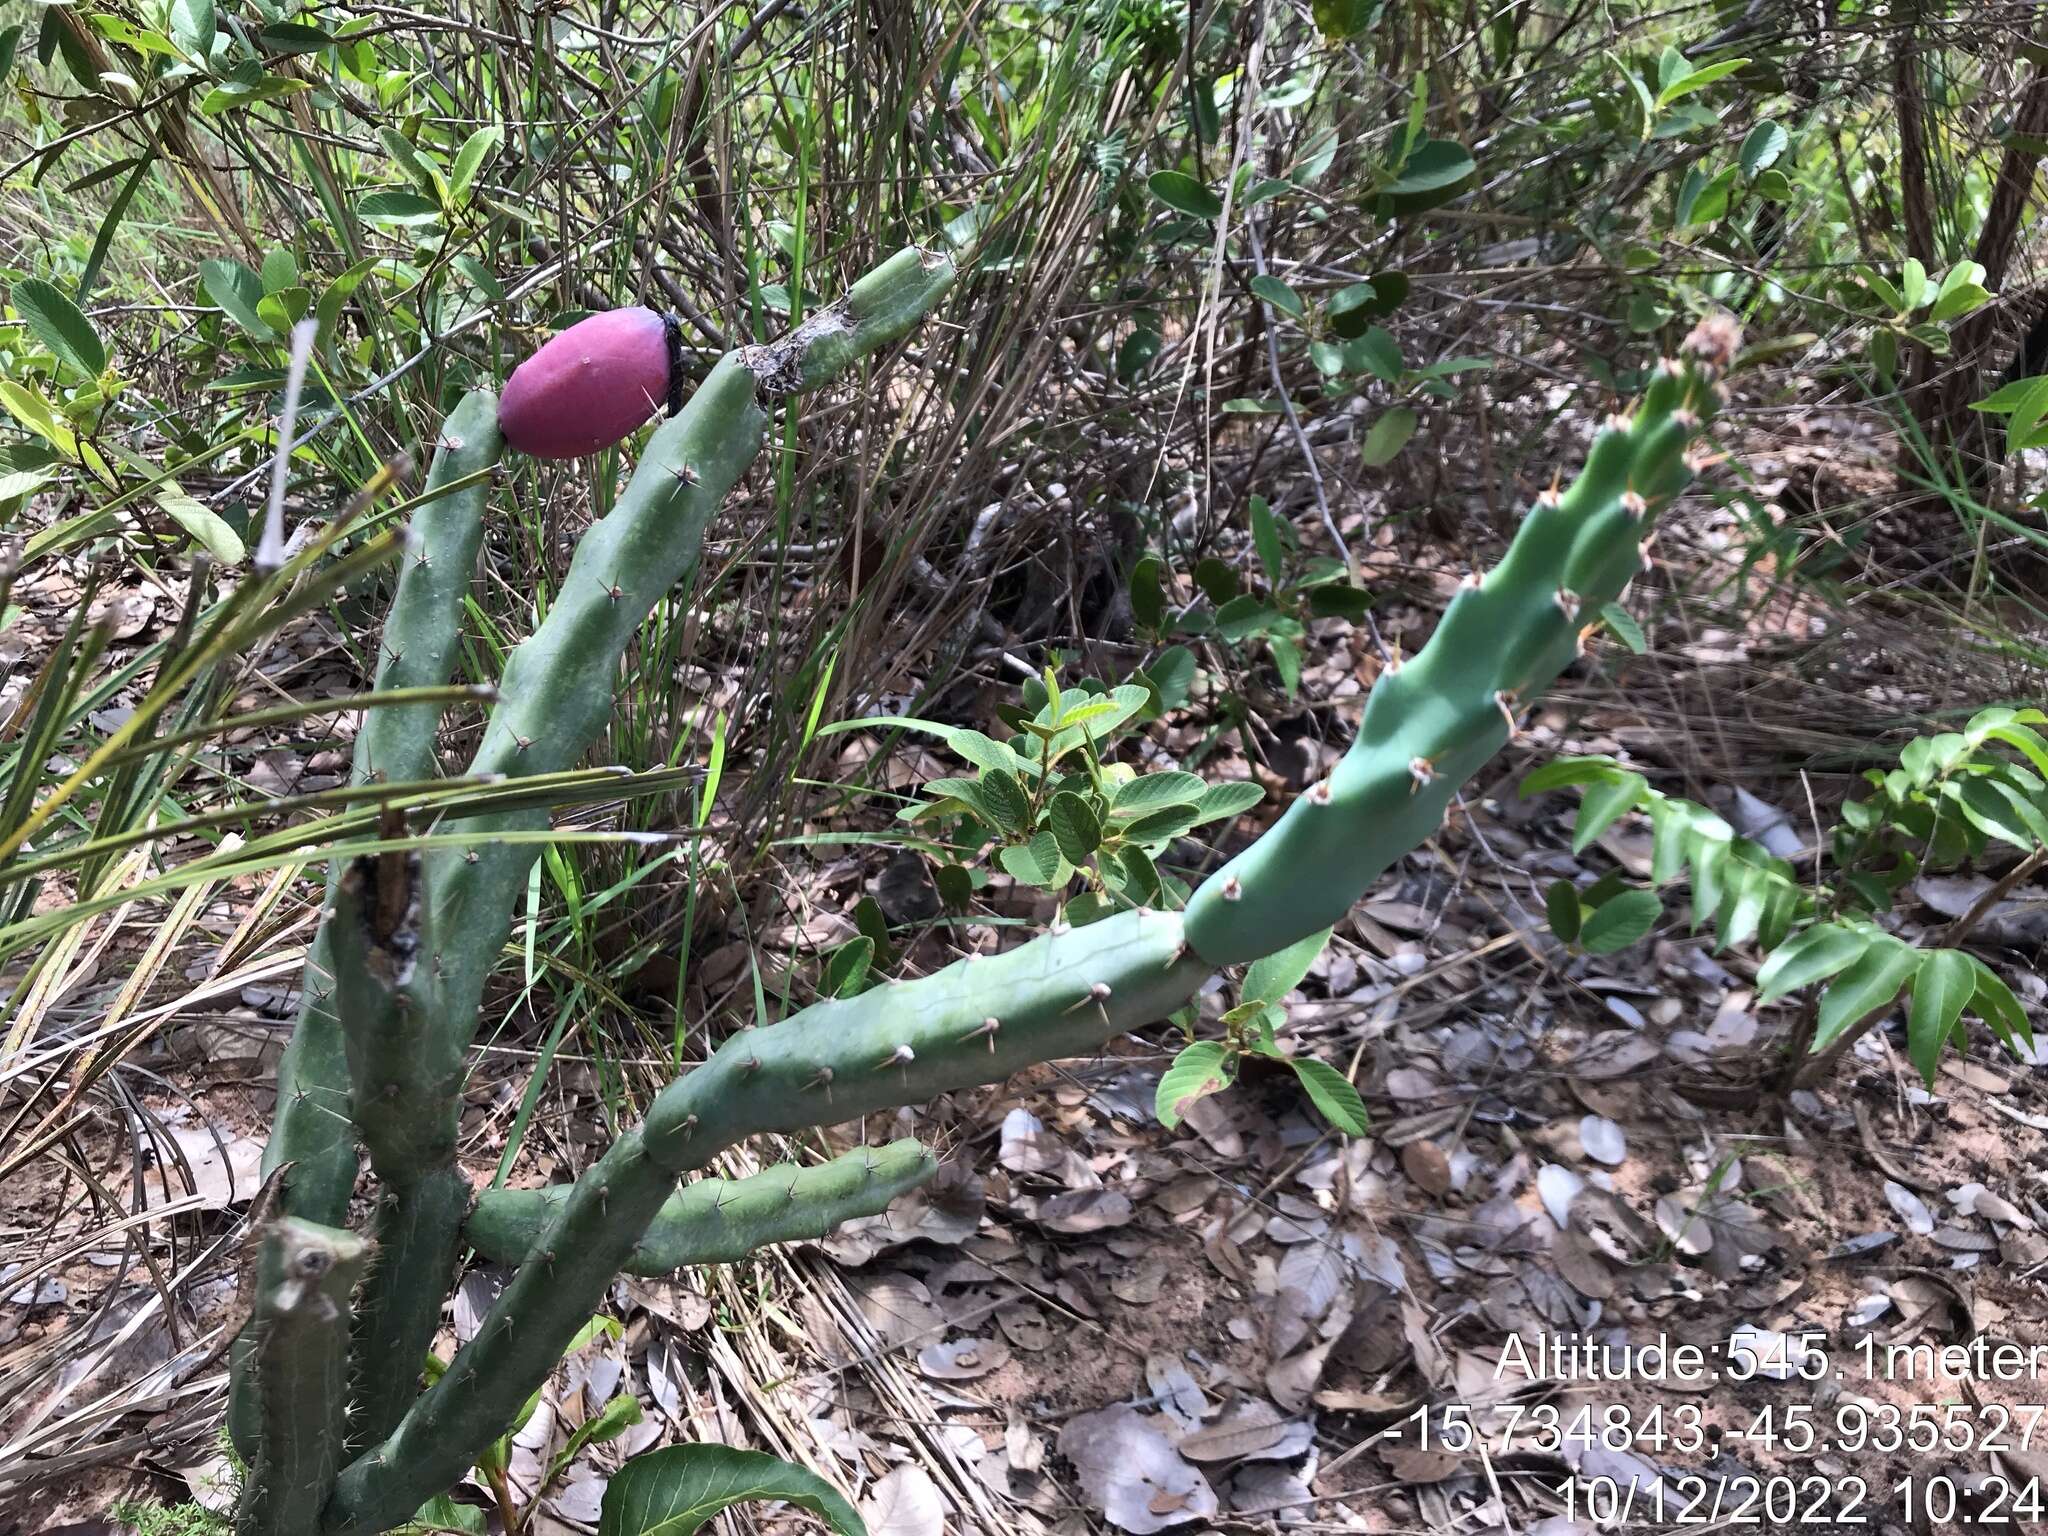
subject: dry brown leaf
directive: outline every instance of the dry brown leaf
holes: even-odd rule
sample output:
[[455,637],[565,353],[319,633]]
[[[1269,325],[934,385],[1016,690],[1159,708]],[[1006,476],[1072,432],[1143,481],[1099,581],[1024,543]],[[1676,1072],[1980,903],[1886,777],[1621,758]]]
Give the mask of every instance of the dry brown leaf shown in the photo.
[[903,1463],[881,1478],[859,1507],[870,1536],[943,1536],[946,1509],[944,1497],[929,1475],[916,1463]]
[[1216,1514],[1217,1496],[1201,1472],[1184,1460],[1161,1431],[1130,1407],[1120,1405],[1071,1419],[1060,1432],[1058,1449],[1074,1466],[1086,1493],[1108,1520],[1136,1536],[1142,1536]]
[[1009,1347],[999,1338],[988,1339],[966,1338],[930,1344],[921,1350],[917,1358],[918,1367],[926,1376],[939,1380],[962,1381],[979,1379],[1007,1362],[1010,1357]]
[[1426,1139],[1411,1142],[1402,1149],[1401,1162],[1404,1173],[1422,1191],[1434,1198],[1443,1196],[1452,1186],[1452,1172],[1448,1158],[1434,1142]]
[[1206,1462],[1252,1459],[1287,1459],[1304,1453],[1313,1440],[1313,1425],[1306,1420],[1286,1420],[1272,1404],[1257,1400],[1240,1403],[1215,1425],[1182,1435],[1176,1448],[1191,1461]]

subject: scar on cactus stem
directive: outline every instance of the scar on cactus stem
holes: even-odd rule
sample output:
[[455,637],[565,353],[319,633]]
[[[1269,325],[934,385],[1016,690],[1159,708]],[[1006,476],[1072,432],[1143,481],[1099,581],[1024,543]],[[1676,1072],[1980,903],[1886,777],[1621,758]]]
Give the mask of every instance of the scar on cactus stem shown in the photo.
[[672,415],[681,408],[680,326],[675,317],[634,306],[594,314],[553,336],[514,370],[499,398],[499,424],[505,441],[516,450],[541,458],[564,459],[595,453],[613,445],[650,419],[664,403]]

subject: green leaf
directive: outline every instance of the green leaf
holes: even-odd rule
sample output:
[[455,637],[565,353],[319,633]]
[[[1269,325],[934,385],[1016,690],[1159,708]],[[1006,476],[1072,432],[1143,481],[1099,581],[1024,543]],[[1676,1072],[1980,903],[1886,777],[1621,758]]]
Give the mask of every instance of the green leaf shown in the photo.
[[1333,930],[1327,927],[1250,964],[1242,986],[1243,1000],[1276,1004],[1296,987],[1306,975],[1329,941]]
[[1871,943],[1871,931],[1833,923],[1818,924],[1773,951],[1757,973],[1758,1004],[1767,1004],[1841,972],[1860,958]]
[[1618,603],[1608,603],[1601,608],[1600,617],[1609,629],[1632,654],[1641,655],[1646,651],[1646,638],[1640,625],[1630,613]]
[[1197,664],[1192,649],[1179,644],[1166,648],[1152,663],[1146,671],[1158,691],[1162,713],[1177,710],[1187,703],[1197,671]]
[[68,456],[76,456],[79,448],[75,433],[58,417],[55,406],[37,390],[11,379],[0,379],[0,405],[21,424]]
[[737,1502],[783,1500],[816,1514],[839,1536],[867,1536],[859,1515],[833,1487],[810,1472],[765,1454],[712,1444],[691,1444],[670,1447],[635,1457],[610,1479],[601,1504],[599,1536],[691,1536],[714,1515]]
[[1398,384],[1405,367],[1404,359],[1398,343],[1391,333],[1379,326],[1370,326],[1341,349],[1341,358],[1346,371],[1367,373],[1390,385]]
[[442,214],[441,205],[419,193],[398,189],[386,189],[367,194],[357,202],[359,216],[370,222],[406,226],[418,226],[437,222]]
[[972,902],[974,887],[973,873],[966,866],[949,864],[939,866],[934,873],[934,883],[942,903],[947,909],[956,912],[964,911]]
[[1977,991],[1977,977],[1970,955],[1956,950],[1933,950],[1922,955],[1912,980],[1912,998],[1908,1024],[1909,1057],[1930,1088],[1934,1083],[1940,1056],[1963,1010]]
[[1190,175],[1175,170],[1160,170],[1148,176],[1147,186],[1153,197],[1174,211],[1193,217],[1212,221],[1221,217],[1223,210],[1222,202],[1207,186]]
[[1378,9],[1379,0],[1311,0],[1311,11],[1318,31],[1326,42],[1335,43],[1354,36],[1368,28]]
[[241,563],[246,553],[243,541],[230,525],[211,509],[173,483],[155,492],[156,503],[194,542],[203,548],[220,564],[232,566]]
[[1087,861],[1101,844],[1102,828],[1094,807],[1080,795],[1070,791],[1062,791],[1052,797],[1047,813],[1048,824],[1061,854],[1071,863],[1079,865]]
[[1476,161],[1462,145],[1450,140],[1428,139],[1416,145],[1404,161],[1396,179],[1381,190],[1394,195],[1436,192],[1457,185],[1476,171]]
[[1144,843],[1158,842],[1183,835],[1199,822],[1199,807],[1180,804],[1165,806],[1139,817],[1123,828],[1125,835],[1135,842]]
[[1160,563],[1156,556],[1146,555],[1133,566],[1129,584],[1129,594],[1134,621],[1143,629],[1156,632],[1162,627],[1165,609],[1163,589],[1160,578]]
[[24,324],[56,358],[87,379],[95,379],[106,369],[106,349],[91,322],[61,290],[46,280],[31,278],[13,284],[11,299]]
[[832,998],[849,998],[857,995],[863,988],[876,951],[874,940],[865,934],[846,941],[833,952],[820,983],[820,995]]
[[1373,600],[1371,594],[1362,588],[1334,584],[1314,587],[1308,594],[1308,606],[1310,615],[1315,618],[1340,618],[1354,624],[1361,622],[1370,611]]
[[172,0],[168,17],[170,36],[188,54],[204,59],[210,52],[217,30],[216,12],[213,0]]
[[1182,1048],[1160,1080],[1155,1095],[1155,1114],[1168,1129],[1177,1128],[1188,1109],[1195,1101],[1226,1089],[1233,1080],[1232,1064],[1227,1048],[1219,1042],[1199,1041]]
[[1122,869],[1122,882],[1129,898],[1141,905],[1157,905],[1163,894],[1163,882],[1155,865],[1144,849],[1136,846],[1125,846],[1116,858]]
[[1680,75],[1676,79],[1660,82],[1661,87],[1655,99],[1655,108],[1660,111],[1682,97],[1702,89],[1747,66],[1751,62],[1747,57],[1720,61]]
[[448,192],[450,204],[460,206],[467,202],[472,184],[483,165],[501,145],[504,137],[503,127],[493,124],[478,129],[469,136],[458,151],[449,175]]
[[1553,789],[1576,785],[1612,781],[1625,772],[1613,758],[1602,755],[1556,759],[1531,773],[1522,781],[1518,793],[1523,799]]
[[1368,1134],[1370,1123],[1366,1109],[1356,1089],[1344,1075],[1324,1062],[1310,1057],[1297,1057],[1289,1060],[1314,1105],[1335,1128],[1347,1135],[1362,1136]]
[[1590,954],[1612,953],[1636,943],[1650,931],[1662,913],[1662,903],[1653,891],[1633,890],[1620,893],[1599,906],[1583,920],[1579,938],[1582,947]]
[[2037,376],[2015,380],[2008,383],[1988,397],[1969,406],[1972,410],[2001,414],[2014,414],[2044,394],[2048,394],[2048,376]]
[[1367,466],[1378,467],[1387,464],[1401,451],[1415,431],[1418,419],[1414,410],[1404,407],[1396,407],[1381,414],[1369,429],[1361,446],[1360,457]]
[[1905,309],[1918,309],[1927,299],[1930,288],[1929,280],[1924,266],[1917,258],[1907,257],[1902,268],[1899,288]]
[[1710,223],[1720,218],[1727,210],[1730,191],[1735,177],[1735,169],[1731,166],[1711,175],[1698,163],[1689,169],[1678,194],[1674,212],[1674,225],[1680,227]]
[[1938,326],[1980,307],[1992,297],[1982,283],[1987,271],[1982,265],[1973,261],[1963,261],[1955,264],[1944,276],[1927,317],[1929,323]]
[[1752,189],[1756,196],[1775,202],[1788,202],[1792,200],[1795,190],[1791,180],[1780,170],[1773,168],[1762,171],[1755,179]]
[[1250,291],[1258,298],[1291,317],[1300,318],[1305,314],[1305,305],[1297,292],[1285,282],[1268,274],[1259,274],[1252,278],[1249,285]]
[[1197,562],[1193,575],[1197,585],[1210,600],[1219,607],[1237,595],[1240,589],[1238,577],[1227,563],[1214,556],[1208,556]]
[[954,752],[979,768],[1014,773],[1035,772],[1035,765],[1007,745],[971,728],[949,728],[944,733],[947,744]]
[[1265,498],[1254,494],[1249,500],[1248,511],[1254,546],[1269,582],[1276,589],[1284,584],[1285,550],[1278,524]]
[[262,27],[258,35],[259,43],[266,51],[280,53],[300,53],[313,52],[331,46],[334,41],[332,35],[318,27],[296,22],[274,22]]
[[637,1396],[629,1391],[622,1391],[613,1396],[599,1414],[586,1420],[573,1431],[563,1448],[550,1458],[545,1482],[550,1482],[572,1463],[586,1446],[610,1441],[641,1421],[642,1415]]
[[1262,787],[1250,781],[1228,781],[1207,786],[1196,806],[1196,825],[1238,815],[1256,805],[1264,798],[1265,793]]
[[2024,1009],[2011,989],[1990,967],[1971,955],[1971,963],[1976,976],[1976,988],[1970,1005],[2010,1050],[2018,1040],[2031,1046],[2033,1037]]
[[1593,783],[1584,790],[1572,840],[1573,854],[1581,852],[1622,815],[1635,808],[1646,795],[1649,787],[1646,779],[1639,773],[1625,772],[1618,776]]
[[1965,818],[1981,832],[2029,852],[2036,846],[2037,839],[2020,810],[2023,800],[2016,803],[2000,791],[2006,787],[1979,777],[1962,784],[1951,781],[1943,787],[1948,796],[1957,800]]
[[1055,839],[1049,831],[1037,833],[1026,845],[1004,847],[999,851],[998,861],[1009,874],[1020,883],[1039,888],[1051,888],[1063,885],[1071,876],[1071,870],[1060,853]]
[[890,940],[888,920],[876,899],[870,895],[863,895],[856,903],[853,914],[856,931],[870,939],[874,947],[874,965],[886,968],[894,963],[893,947]]
[[1016,775],[1004,769],[998,768],[985,771],[979,782],[983,802],[1003,833],[1014,834],[1024,831],[1031,823],[1031,802]]
[[220,259],[202,262],[200,266],[200,284],[207,296],[248,334],[259,341],[275,340],[275,332],[258,316],[257,307],[264,295],[261,279],[253,270],[233,260]]
[[1913,975],[1920,957],[1917,949],[1885,934],[1876,935],[1864,953],[1832,982],[1821,996],[1813,1052],[1822,1052],[1869,1015],[1891,1003],[1907,980]]
[[1744,176],[1753,179],[1762,171],[1775,163],[1789,145],[1789,135],[1777,122],[1766,120],[1755,125],[1745,137],[1739,149],[1738,162]]
[[1975,310],[1990,302],[1992,295],[1987,289],[1977,283],[1967,283],[1951,289],[1946,286],[1929,313],[1929,322],[1938,326]]
[[253,60],[246,65],[247,75],[240,71],[207,93],[200,101],[200,112],[207,116],[219,116],[236,109],[311,90],[311,82],[280,75],[264,74]]
[[1554,935],[1567,945],[1576,942],[1582,930],[1583,912],[1576,888],[1568,879],[1558,879],[1546,889],[1545,901],[1548,923]]
[[393,1536],[448,1536],[486,1536],[487,1522],[484,1511],[474,1506],[461,1504],[447,1494],[437,1496],[421,1506],[412,1519],[397,1528]]
[[1112,815],[1118,817],[1142,815],[1168,805],[1199,805],[1207,787],[1199,775],[1177,770],[1138,776],[1116,789],[1112,804]]

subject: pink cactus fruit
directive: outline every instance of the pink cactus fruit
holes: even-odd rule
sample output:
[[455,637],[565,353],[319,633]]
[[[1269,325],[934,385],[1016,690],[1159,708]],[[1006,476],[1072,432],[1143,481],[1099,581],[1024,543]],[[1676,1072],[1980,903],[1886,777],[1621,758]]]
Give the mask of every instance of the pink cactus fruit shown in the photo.
[[616,443],[648,420],[671,395],[671,354],[665,316],[646,308],[632,306],[594,314],[553,336],[513,371],[500,396],[499,422],[506,443],[517,450],[541,458],[560,459],[592,454]]

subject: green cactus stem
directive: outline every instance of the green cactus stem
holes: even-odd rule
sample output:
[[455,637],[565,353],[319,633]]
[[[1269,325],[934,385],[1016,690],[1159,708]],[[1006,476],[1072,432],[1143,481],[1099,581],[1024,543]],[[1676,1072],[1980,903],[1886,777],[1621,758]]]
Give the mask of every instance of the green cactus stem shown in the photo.
[[863,357],[909,332],[951,287],[961,269],[953,256],[912,246],[897,253],[855,282],[841,299],[812,313],[777,342],[741,350],[740,356],[770,396],[798,393],[825,384]]
[[474,1196],[466,1175],[453,1163],[432,1169],[411,1185],[384,1187],[377,1202],[373,1227],[378,1261],[370,1270],[357,1303],[352,1372],[356,1410],[349,1427],[352,1451],[374,1443],[388,1433],[418,1396],[421,1376],[457,1266],[460,1233]]
[[[490,484],[476,477],[497,464],[502,450],[495,393],[478,389],[466,394],[445,422],[429,471],[426,498],[414,511],[393,601],[386,618],[376,684],[380,691],[443,684],[453,671],[467,594],[481,544]],[[331,1226],[343,1224],[358,1173],[356,1130],[350,1119],[350,1068],[334,997],[336,969],[330,924],[323,922],[309,948],[298,1020],[279,1066],[277,1105],[261,1168],[265,1176],[285,1166],[284,1207],[304,1220]],[[352,783],[412,783],[437,776],[434,747],[441,714],[439,705],[423,704],[367,711],[355,742]],[[258,1412],[242,1361],[247,1341],[238,1341],[229,1416],[230,1437],[245,1460],[250,1457]],[[433,496],[444,485],[475,479],[454,492]],[[329,901],[338,873],[330,872]]]
[[350,1299],[368,1254],[368,1245],[348,1232],[282,1217],[264,1233],[256,1265],[252,1365],[261,1389],[261,1415],[256,1447],[236,1510],[236,1536],[305,1536],[315,1530],[343,1461],[350,1329]]
[[[336,967],[335,1002],[346,1046],[351,1085],[350,1109],[381,1186],[376,1229],[381,1261],[369,1277],[357,1318],[356,1365],[361,1410],[352,1428],[360,1443],[382,1438],[410,1401],[454,1270],[459,1230],[469,1204],[469,1185],[454,1163],[466,1050],[465,1036],[434,1024],[440,1016],[440,988],[430,959],[432,944],[418,853],[392,852],[353,860],[336,885],[330,930]],[[403,812],[393,818],[402,832]]]
[[[954,260],[909,250],[885,261],[846,295],[774,343],[729,354],[718,362],[681,411],[651,435],[631,482],[615,508],[585,533],[546,618],[509,658],[490,720],[468,772],[523,777],[564,770],[581,758],[610,715],[619,664],[646,615],[694,568],[705,527],[759,450],[768,419],[760,401],[816,386],[905,331],[949,289],[959,270]],[[477,838],[472,846],[427,860],[428,926],[440,935],[429,954],[441,999],[419,1026],[438,1036],[431,1055],[465,1051],[474,1035],[484,984],[502,948],[535,851],[493,836],[501,831],[545,829],[545,812],[525,811],[474,817],[458,824]],[[284,1194],[289,1212],[339,1221],[356,1171],[342,1106],[345,1056],[327,994],[336,976],[330,940],[323,933],[309,958],[308,999],[280,1078],[280,1131],[271,1144],[274,1159],[300,1150],[314,1159],[303,1181],[296,1166]],[[395,1189],[379,1216],[427,1256],[453,1251],[462,1218],[451,1185],[423,1177]],[[416,1330],[394,1321],[411,1302],[381,1296],[368,1315],[389,1320],[363,1336],[400,1349]],[[358,1358],[359,1375],[383,1383],[412,1381],[415,1355]],[[441,453],[467,452],[473,438],[452,425]],[[395,608],[391,623],[409,638],[418,632]],[[432,1194],[429,1210],[411,1211],[410,1202]],[[413,596],[401,585],[398,607]]]
[[423,1500],[453,1484],[546,1375],[659,1213],[676,1180],[745,1135],[838,1121],[1006,1077],[1028,1064],[1093,1051],[1112,1036],[1168,1014],[1196,994],[1209,973],[1187,953],[1180,918],[1162,912],[1127,912],[1079,929],[1063,927],[1001,956],[959,962],[925,979],[882,986],[856,998],[818,1003],[777,1025],[733,1036],[710,1061],[660,1094],[643,1127],[625,1134],[576,1184],[472,1339],[387,1438],[344,1471],[326,1515],[326,1536],[367,1536],[407,1517]]
[[1732,357],[1737,335],[1731,321],[1704,322],[1687,341],[1684,357],[1664,362],[1633,417],[1612,417],[1596,439],[1583,472],[1566,492],[1540,495],[1498,567],[1460,589],[1428,643],[1411,661],[1381,673],[1367,701],[1356,739],[1330,776],[1303,793],[1271,829],[1207,880],[1191,898],[1186,915],[1189,944],[1211,966],[1248,963],[1339,921],[1386,868],[1437,831],[1458,788],[1512,737],[1520,709],[1568,666],[1637,568],[1653,516],[1691,479],[1685,446],[1719,403],[1717,379]]
[[[691,1266],[734,1262],[769,1245],[823,1237],[850,1220],[883,1214],[896,1197],[927,1182],[940,1166],[936,1155],[908,1137],[877,1148],[863,1148],[814,1166],[778,1165],[741,1180],[700,1179],[667,1198],[624,1264],[627,1273],[657,1277]],[[529,1260],[545,1231],[571,1197],[573,1184],[533,1190],[490,1190],[478,1198],[463,1233],[482,1257],[514,1266]]]
[[[354,859],[336,884],[329,928],[335,963],[335,1002],[350,1072],[350,1114],[370,1154],[377,1177],[387,1185],[407,1187],[452,1159],[458,1128],[459,1092],[465,1065],[465,1041],[432,1025],[439,1013],[439,986],[432,963],[433,937],[418,853],[395,851]],[[396,813],[386,835],[403,835],[403,812]]]
[[[466,598],[481,542],[490,485],[483,479],[441,497],[430,494],[444,485],[471,478],[497,464],[502,450],[495,393],[479,389],[466,394],[445,423],[427,478],[428,497],[413,513],[393,603],[386,617],[376,685],[379,691],[444,684],[453,670]],[[277,1112],[262,1166],[265,1175],[287,1162],[286,1209],[309,1221],[338,1226],[345,1218],[358,1170],[354,1131],[346,1115],[349,1072],[330,987],[334,973],[330,936],[324,923],[309,952],[301,1012],[279,1069]],[[404,783],[433,778],[440,707],[428,704],[368,711],[355,741],[352,782]]]

